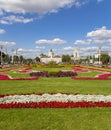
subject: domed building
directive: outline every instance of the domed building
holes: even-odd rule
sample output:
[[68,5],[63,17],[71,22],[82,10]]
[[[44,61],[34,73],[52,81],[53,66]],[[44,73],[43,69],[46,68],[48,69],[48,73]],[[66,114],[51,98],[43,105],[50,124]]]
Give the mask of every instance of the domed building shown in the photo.
[[48,55],[46,56],[41,56],[40,58],[40,62],[41,62],[46,64],[52,61],[56,62],[57,63],[63,62],[62,61],[62,57],[60,56],[55,56],[53,51],[54,50],[50,49]]
[[73,56],[74,60],[75,61],[80,59],[80,58],[78,50],[78,48],[74,48],[74,53],[73,54],[74,58]]

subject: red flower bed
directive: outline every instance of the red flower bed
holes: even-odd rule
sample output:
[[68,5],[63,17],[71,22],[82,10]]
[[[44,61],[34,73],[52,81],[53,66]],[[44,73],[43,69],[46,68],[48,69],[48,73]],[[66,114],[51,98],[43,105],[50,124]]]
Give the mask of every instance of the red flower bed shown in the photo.
[[[28,94],[20,95],[8,94],[6,95],[0,95],[0,106],[1,110],[3,108],[82,108],[99,107],[111,107],[111,95],[104,96],[104,95],[84,95],[62,94],[55,94],[45,94],[47,95],[41,94]],[[62,101],[58,101],[55,101],[59,98],[61,99],[61,96],[63,96]],[[71,101],[71,96],[77,96],[76,97],[76,101],[75,98],[73,102],[73,98],[75,97],[73,97]],[[22,96],[22,98],[18,98],[18,96]],[[36,96],[40,96],[37,98],[36,100]],[[55,96],[55,100],[54,100],[53,96]],[[27,98],[31,100],[29,100],[27,102]],[[38,98],[41,98],[41,100],[38,100]],[[68,100],[67,97],[67,96],[69,96]],[[40,97],[44,96],[43,97],[43,98]],[[26,100],[23,99],[25,98]],[[32,100],[34,99],[35,101]],[[99,98],[97,97],[99,96]],[[30,96],[32,97],[29,97]],[[36,101],[37,100],[39,101]]]
[[102,72],[111,72],[111,71],[105,70],[103,70],[99,68],[87,68],[90,70],[94,70]]
[[[111,76],[111,72],[110,71],[102,70],[98,68],[87,68],[90,70],[94,70],[103,72],[107,72],[108,73],[98,75],[97,77],[82,77],[72,76],[72,79],[77,80],[111,80],[111,78],[108,77]],[[84,72],[84,70],[82,71],[81,67],[76,67],[75,69],[76,73],[77,71],[80,72]]]
[[25,69],[18,71],[21,73],[26,73],[31,72],[31,69],[29,68],[25,68]]
[[30,77],[28,78],[14,78],[9,80],[37,80],[39,78],[37,77]]
[[101,74],[97,76],[99,77],[80,77],[72,76],[72,79],[77,80],[111,80],[111,78],[107,78],[110,76],[111,76],[111,73],[106,73],[108,74]]
[[90,70],[86,70],[81,67],[75,67],[74,70],[76,72],[88,72]]
[[0,74],[0,80],[10,80],[10,78],[6,75]]
[[111,73],[106,73],[108,74],[101,74],[97,77],[100,78],[104,78],[105,79],[106,78],[107,80],[110,75],[111,77]]
[[100,77],[93,77],[95,78],[89,77],[77,77],[73,76],[72,79],[77,80],[111,80],[111,78],[106,78],[102,77],[98,78]]
[[37,80],[38,78],[39,77],[35,77],[23,78],[10,78],[10,77],[6,75],[0,74],[0,80]]
[[17,70],[17,68],[12,68],[14,69],[11,68],[9,68],[5,70],[0,70],[0,72],[7,72],[13,70]]
[[0,108],[2,109],[3,108],[79,108],[77,107],[82,108],[98,107],[111,107],[111,102],[66,102],[68,103],[62,102],[41,102],[37,103],[33,102],[28,103],[29,102],[25,103],[14,103],[0,104]]

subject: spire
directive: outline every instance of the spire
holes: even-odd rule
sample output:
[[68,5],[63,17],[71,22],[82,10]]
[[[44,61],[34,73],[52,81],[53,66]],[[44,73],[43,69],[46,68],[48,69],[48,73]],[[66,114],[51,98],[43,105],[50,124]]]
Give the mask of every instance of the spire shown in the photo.
[[48,57],[49,56],[51,59],[54,55],[54,53],[52,49],[50,49]]
[[74,49],[74,60],[78,60],[80,58],[79,54],[78,49],[76,46]]

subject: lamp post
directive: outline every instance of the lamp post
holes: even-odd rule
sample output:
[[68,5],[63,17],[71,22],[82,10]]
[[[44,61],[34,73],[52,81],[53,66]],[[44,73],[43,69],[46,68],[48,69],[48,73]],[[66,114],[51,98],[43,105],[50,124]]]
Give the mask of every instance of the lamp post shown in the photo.
[[102,46],[99,46],[99,66],[101,63],[101,50]]
[[15,50],[17,63],[17,65],[19,61],[18,52],[18,48],[15,49]]
[[0,45],[1,53],[1,66],[2,64],[2,51],[3,47],[4,46]]
[[12,55],[11,62],[13,65],[13,57],[14,49],[12,49]]
[[89,65],[91,61],[91,48],[88,49],[89,53]]

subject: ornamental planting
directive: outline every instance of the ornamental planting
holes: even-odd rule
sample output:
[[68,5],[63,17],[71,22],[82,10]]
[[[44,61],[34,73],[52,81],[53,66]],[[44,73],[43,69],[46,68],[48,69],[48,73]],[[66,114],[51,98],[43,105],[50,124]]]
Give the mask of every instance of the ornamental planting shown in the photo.
[[60,93],[54,94],[49,94],[45,93],[47,94],[34,94],[16,95],[0,95],[0,108],[72,108],[81,107],[79,108],[88,107],[111,107],[111,95],[106,95],[108,96],[102,95],[93,95],[73,94],[64,94]]

